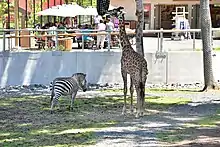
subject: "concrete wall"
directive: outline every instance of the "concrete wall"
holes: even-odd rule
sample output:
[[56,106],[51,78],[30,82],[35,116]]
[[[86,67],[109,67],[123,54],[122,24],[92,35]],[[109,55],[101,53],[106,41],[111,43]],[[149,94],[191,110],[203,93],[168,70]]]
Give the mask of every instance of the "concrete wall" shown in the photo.
[[[122,84],[122,80],[120,70],[120,62],[121,52],[15,52],[9,53],[5,53],[0,53],[0,87],[4,87],[7,85],[17,85],[40,84],[47,84],[53,79],[58,76],[69,76],[76,72],[82,72],[87,73],[88,82],[93,83],[117,83]],[[145,56],[148,62],[149,74],[147,82],[152,84],[163,83],[190,83],[203,82],[203,71],[202,52],[188,52],[180,51],[178,52],[169,52],[166,59],[156,59],[154,53],[146,53]],[[220,80],[220,67],[217,66],[220,61],[220,54],[216,54],[213,60],[214,72],[216,80]]]

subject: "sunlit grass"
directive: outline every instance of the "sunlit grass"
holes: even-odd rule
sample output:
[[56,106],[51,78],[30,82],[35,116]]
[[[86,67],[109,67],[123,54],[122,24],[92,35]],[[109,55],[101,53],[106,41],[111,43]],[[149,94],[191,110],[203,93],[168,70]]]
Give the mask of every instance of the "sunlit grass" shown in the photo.
[[[123,96],[97,97],[86,99],[75,99],[74,108],[71,112],[69,109],[70,103],[70,99],[66,97],[60,97],[59,102],[61,107],[60,110],[56,107],[53,114],[50,114],[49,107],[50,109],[50,100],[49,96],[22,96],[24,97],[10,98],[0,98],[0,104],[7,103],[3,105],[0,105],[0,112],[1,118],[0,122],[2,125],[2,130],[0,130],[0,146],[14,147],[15,146],[63,146],[85,146],[90,144],[94,144],[97,140],[96,136],[94,132],[101,129],[115,125],[125,119],[121,116],[121,112],[123,105]],[[146,97],[146,109],[159,109],[166,108],[173,105],[185,104],[191,100],[182,98],[156,97]],[[134,97],[134,102],[137,100]],[[129,97],[128,102],[129,104]]]
[[209,116],[200,118],[199,120],[195,121],[195,125],[196,124],[202,127],[216,127],[220,125],[220,109],[216,111],[216,114],[213,114]]
[[[109,110],[117,112],[117,106],[120,102],[118,104],[117,99],[112,98],[106,99],[101,98],[87,99],[77,99],[75,102],[73,111],[69,111],[70,100],[66,98],[60,98],[61,110],[54,109],[54,114],[50,114],[49,109],[43,109],[45,108],[49,108],[50,104],[50,98],[45,96],[38,96],[34,97],[30,96],[23,96],[25,97],[9,98],[1,98],[0,103],[7,103],[7,105],[1,105],[0,109],[3,108],[0,113],[1,117],[2,130],[0,130],[0,146],[7,146],[9,147],[20,146],[76,146],[94,144],[97,139],[95,135],[94,136],[94,131],[102,128],[111,126],[117,124],[116,118],[111,119],[106,116],[104,112]],[[94,117],[93,116],[94,114],[98,114]]]
[[158,132],[157,131],[156,136],[159,140],[159,141],[164,142],[173,143],[182,141],[187,138],[187,135],[180,130],[175,130],[177,131],[170,131]]
[[[145,93],[152,92],[158,93],[161,92],[177,92],[188,93],[192,91],[194,92],[200,90],[199,88],[145,88]],[[120,91],[123,95],[123,89],[103,89],[99,90],[96,91],[100,91],[105,92],[120,93]],[[127,94],[130,94],[129,88]]]
[[171,105],[175,105],[186,104],[192,101],[190,98],[181,98],[165,97],[158,97],[154,98],[150,97],[151,98],[146,98],[147,102],[154,104],[158,104]]

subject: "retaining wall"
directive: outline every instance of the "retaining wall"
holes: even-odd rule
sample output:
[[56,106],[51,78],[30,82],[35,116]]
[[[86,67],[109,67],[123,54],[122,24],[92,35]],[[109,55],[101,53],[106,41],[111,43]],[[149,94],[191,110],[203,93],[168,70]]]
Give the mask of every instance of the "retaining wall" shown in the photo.
[[[9,52],[2,53],[1,51],[0,56],[0,87],[4,87],[7,85],[19,85],[40,84],[44,84],[48,85],[51,80],[58,76],[69,76],[76,72],[83,72],[87,74],[87,78],[89,83],[117,83],[122,84],[122,80],[120,70],[120,62],[121,52],[15,52],[7,53]],[[151,84],[168,83],[190,83],[203,82],[203,71],[202,52],[188,52],[180,51],[178,52],[168,52],[166,59],[156,59],[154,53],[145,53],[145,57],[148,62],[149,74],[147,82]],[[214,73],[216,80],[220,80],[220,67],[218,67],[217,63],[220,63],[220,54],[217,53],[213,60],[214,69]]]

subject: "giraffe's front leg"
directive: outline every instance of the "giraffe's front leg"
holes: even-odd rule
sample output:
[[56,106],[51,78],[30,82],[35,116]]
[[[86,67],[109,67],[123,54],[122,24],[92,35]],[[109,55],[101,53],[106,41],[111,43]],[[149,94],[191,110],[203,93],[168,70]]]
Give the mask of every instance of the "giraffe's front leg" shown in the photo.
[[122,111],[122,115],[125,115],[126,113],[126,103],[127,89],[127,74],[123,69],[122,72],[122,76],[124,84],[124,90],[123,88],[124,96],[124,105]]

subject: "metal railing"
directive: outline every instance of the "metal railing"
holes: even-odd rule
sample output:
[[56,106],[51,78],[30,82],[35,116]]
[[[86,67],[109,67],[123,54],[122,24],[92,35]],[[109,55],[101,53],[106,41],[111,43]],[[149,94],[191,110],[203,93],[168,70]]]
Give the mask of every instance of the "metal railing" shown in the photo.
[[[9,39],[10,40],[12,38],[22,38],[41,37],[54,37],[55,35],[55,49],[57,50],[59,46],[58,40],[59,36],[67,37],[71,37],[82,36],[82,50],[84,50],[84,42],[85,44],[84,35],[96,36],[99,35],[105,35],[109,36],[113,35],[117,35],[120,33],[118,32],[110,32],[102,33],[96,32],[99,30],[89,30],[91,32],[83,32],[88,30],[70,29],[32,29],[28,28],[26,29],[0,29],[0,32],[2,32],[2,36],[0,36],[3,40],[3,51],[7,50],[6,49],[6,39],[8,39],[8,43],[10,43]],[[162,29],[158,30],[145,30],[144,29],[143,34],[147,34],[152,33],[157,34],[158,39],[157,44],[157,51],[159,52],[163,52],[164,34],[165,33],[185,33],[189,32],[192,37],[193,41],[192,50],[195,50],[196,48],[195,44],[196,34],[201,32],[201,29],[196,29],[176,30],[167,30]],[[33,32],[48,32],[53,31],[56,33],[52,35],[39,35],[33,34]],[[17,36],[12,33],[15,33],[16,31],[20,32],[18,34],[23,31],[28,31],[30,35],[19,35]],[[110,51],[110,47],[111,37],[107,37],[108,39],[108,51]],[[127,34],[132,36],[136,35],[135,34],[134,30],[133,32],[128,32]],[[216,31],[220,31],[220,28],[214,28],[213,27],[212,32]],[[71,33],[75,31],[77,33]]]
[[[55,49],[58,49],[59,43],[58,45],[58,40],[59,36],[66,37],[74,37],[81,36],[82,40],[82,49],[84,49],[84,42],[85,44],[84,36],[87,35],[91,36],[104,35],[109,35],[107,36],[115,35],[119,35],[119,32],[110,32],[106,31],[106,33],[101,33],[97,31],[99,30],[86,30],[80,29],[82,30],[76,29],[67,29],[69,30],[63,29],[0,29],[0,33],[1,31],[3,35],[1,37],[0,35],[0,39],[3,39],[3,51],[5,51],[5,47],[6,39],[17,38],[24,38],[41,37],[55,37]],[[36,32],[46,32],[48,33],[52,31],[56,33],[52,34],[37,35],[33,33],[30,35],[20,35],[16,36],[15,34],[12,34],[16,32],[16,31],[20,32],[18,34],[23,31]],[[108,39],[108,44],[111,42],[111,38],[109,36]],[[110,45],[108,45],[108,51],[109,49],[110,51]],[[77,31],[74,33],[67,33],[70,32],[74,32],[72,31]],[[134,36],[134,33],[127,33],[129,34],[133,34]],[[86,31],[88,32],[83,32]],[[9,35],[6,35],[7,34]]]

